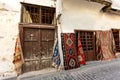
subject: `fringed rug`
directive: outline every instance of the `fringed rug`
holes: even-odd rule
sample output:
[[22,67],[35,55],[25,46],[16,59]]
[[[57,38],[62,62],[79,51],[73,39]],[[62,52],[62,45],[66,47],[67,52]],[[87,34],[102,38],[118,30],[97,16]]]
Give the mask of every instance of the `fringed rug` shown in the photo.
[[76,42],[75,38],[75,34],[73,33],[62,33],[61,36],[62,41],[61,39],[62,43],[62,45],[63,55],[64,65],[64,69],[67,70],[79,67],[78,60],[77,52],[75,46],[75,40]]
[[21,73],[22,64],[24,63],[23,55],[22,51],[21,44],[19,36],[19,34],[16,39],[15,47],[14,52],[14,58],[13,62],[15,66],[15,69],[18,75],[22,74]]
[[[99,43],[100,47],[101,47],[101,51],[99,52],[101,52],[103,56],[103,60],[104,58],[106,60],[115,58],[115,57],[112,47],[114,46],[113,41],[113,37],[111,31],[98,31],[97,34],[97,43]],[[97,44],[97,45],[98,45],[99,44]]]
[[78,49],[77,47],[78,51],[77,49],[78,54],[78,58],[79,64],[81,64],[85,65],[86,63],[84,54],[82,46],[80,37],[80,33],[78,33],[78,44],[77,45]]
[[60,57],[58,46],[58,40],[56,38],[54,45],[53,50],[54,48],[53,52],[52,61],[52,63],[53,61],[52,66],[58,69],[60,65],[61,62]]

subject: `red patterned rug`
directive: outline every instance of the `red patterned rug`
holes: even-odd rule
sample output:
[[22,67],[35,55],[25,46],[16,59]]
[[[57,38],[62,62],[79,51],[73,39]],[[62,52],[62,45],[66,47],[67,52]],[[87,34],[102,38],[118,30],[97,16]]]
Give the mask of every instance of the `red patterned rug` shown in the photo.
[[86,63],[84,54],[82,46],[80,37],[80,33],[78,33],[78,45],[77,43],[78,51],[77,49],[78,53],[78,58],[79,64],[81,64],[85,65]]
[[61,39],[62,43],[62,47],[63,53],[64,65],[64,69],[67,70],[79,67],[78,59],[77,52],[75,46],[75,40],[76,42],[75,38],[75,34],[73,33],[62,33],[61,36],[62,41]]

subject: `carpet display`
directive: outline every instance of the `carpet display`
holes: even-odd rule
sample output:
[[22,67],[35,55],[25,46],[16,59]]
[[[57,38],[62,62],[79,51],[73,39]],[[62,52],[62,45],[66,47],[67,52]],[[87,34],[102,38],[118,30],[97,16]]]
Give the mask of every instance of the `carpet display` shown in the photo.
[[81,64],[85,65],[86,63],[84,54],[82,46],[80,37],[80,33],[78,33],[78,45],[77,43],[78,51],[77,49],[78,54],[78,58],[79,64]]
[[58,69],[60,65],[61,62],[60,57],[59,51],[58,48],[58,40],[55,40],[55,43],[53,49],[54,49],[52,59],[52,63],[53,61],[52,66]]
[[15,66],[15,68],[17,72],[18,75],[21,74],[21,69],[22,65],[24,62],[23,55],[21,47],[21,44],[19,36],[17,36],[15,45],[14,54],[14,58],[13,62]]
[[96,50],[97,60],[102,60],[103,58],[102,52],[101,49],[100,37],[99,33],[100,35],[100,31],[97,31],[96,34]]
[[64,66],[65,71],[66,70],[75,68],[79,67],[78,59],[77,52],[75,46],[75,40],[76,42],[75,38],[75,34],[73,33],[61,33],[61,37],[62,41],[61,39],[62,43],[61,41],[62,45],[63,54]]
[[[115,57],[112,46],[114,46],[113,43],[113,38],[111,34],[112,34],[111,31],[98,31],[96,35],[97,35],[97,42],[96,40],[97,44],[96,45],[100,47],[99,50],[100,48],[99,52],[102,53],[104,61],[105,60],[111,59],[115,58]],[[97,49],[98,51],[98,48]]]

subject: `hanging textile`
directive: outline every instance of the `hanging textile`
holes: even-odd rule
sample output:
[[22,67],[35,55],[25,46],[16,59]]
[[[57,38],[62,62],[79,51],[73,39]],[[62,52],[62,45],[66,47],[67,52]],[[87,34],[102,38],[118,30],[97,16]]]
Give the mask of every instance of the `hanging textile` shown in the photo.
[[22,65],[24,62],[23,55],[21,47],[20,39],[18,35],[16,41],[15,45],[14,54],[14,58],[13,62],[15,66],[15,69],[18,75],[22,74],[21,73],[21,69]]
[[79,67],[78,59],[77,52],[75,46],[76,43],[74,42],[76,41],[75,38],[75,34],[73,33],[61,33],[61,39],[62,43],[61,41],[62,45],[63,54],[64,66],[65,71],[66,70],[75,68]]
[[114,54],[115,56],[116,51],[116,47],[114,38],[112,30],[110,30],[110,34],[111,42],[111,47]]
[[52,63],[53,61],[52,66],[58,69],[60,68],[61,60],[60,61],[60,56],[58,46],[58,40],[56,38],[54,45],[53,50]]
[[[112,33],[111,31],[101,31],[97,32],[97,39],[100,41],[96,43],[100,45],[100,46],[101,51],[98,51],[102,53],[103,57],[103,59],[107,60],[110,59],[108,60],[115,58],[114,52],[113,49],[114,44],[113,41],[114,43]],[[96,49],[99,50],[98,48]],[[99,47],[98,45],[97,48],[98,47]]]
[[96,31],[96,50],[97,60],[102,60],[103,58],[102,52],[101,51],[101,47],[100,36],[99,35],[101,31]]
[[83,64],[84,66],[86,63],[85,58],[82,46],[80,37],[80,33],[78,33],[78,46],[77,44],[78,48],[78,51],[77,49],[78,53],[78,58],[79,64]]

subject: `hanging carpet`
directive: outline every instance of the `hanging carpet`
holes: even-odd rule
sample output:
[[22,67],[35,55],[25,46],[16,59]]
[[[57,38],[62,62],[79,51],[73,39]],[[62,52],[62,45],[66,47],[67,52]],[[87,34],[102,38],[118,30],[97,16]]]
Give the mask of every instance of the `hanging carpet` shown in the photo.
[[77,45],[78,49],[77,47],[78,51],[77,49],[78,53],[78,58],[79,64],[81,64],[85,65],[86,64],[84,52],[82,46],[80,37],[80,33],[78,33],[78,41]]
[[61,37],[62,41],[61,39],[62,43],[61,41],[62,45],[63,55],[64,65],[64,69],[67,70],[79,67],[78,59],[77,52],[75,46],[75,40],[76,42],[75,38],[75,34],[73,33],[61,33]]
[[16,39],[15,47],[14,52],[14,58],[13,62],[15,66],[15,69],[18,75],[19,75],[23,72],[21,72],[22,65],[24,62],[22,50],[21,45],[19,34]]
[[96,32],[97,34],[96,33],[97,37],[97,46],[100,46],[99,50],[100,48],[99,52],[103,55],[103,59],[106,60],[110,59],[108,60],[115,58],[114,52],[114,48],[113,50],[114,45],[113,36],[111,31],[100,31]]
[[52,63],[53,61],[52,66],[58,69],[59,68],[61,63],[59,51],[58,46],[58,40],[56,38],[54,45],[53,50]]

